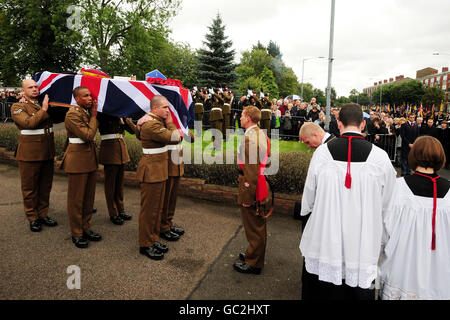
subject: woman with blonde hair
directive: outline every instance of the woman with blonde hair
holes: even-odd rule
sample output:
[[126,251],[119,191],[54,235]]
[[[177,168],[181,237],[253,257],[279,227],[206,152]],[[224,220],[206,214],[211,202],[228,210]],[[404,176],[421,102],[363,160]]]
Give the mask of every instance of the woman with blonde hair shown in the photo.
[[445,154],[441,144],[436,138],[429,136],[421,136],[415,140],[408,157],[410,167],[414,170],[414,174],[397,179],[394,192],[396,199],[392,206],[386,213],[383,219],[385,229],[384,240],[385,245],[380,267],[381,298],[387,300],[399,300],[450,299],[450,191],[450,182],[437,174],[438,170],[442,169],[446,161]]

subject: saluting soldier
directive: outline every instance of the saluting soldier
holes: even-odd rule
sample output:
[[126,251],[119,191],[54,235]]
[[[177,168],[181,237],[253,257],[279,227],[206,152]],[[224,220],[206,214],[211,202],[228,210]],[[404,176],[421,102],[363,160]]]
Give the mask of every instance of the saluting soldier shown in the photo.
[[226,86],[224,91],[223,92],[223,98],[224,102],[223,107],[223,136],[225,140],[226,138],[226,131],[230,126],[231,109],[231,105],[233,101],[233,95],[228,91],[228,87]]
[[125,164],[131,161],[128,152],[127,147],[124,141],[123,136],[125,130],[135,135],[136,127],[130,119],[125,119],[109,115],[100,112],[97,117],[99,124],[99,129],[101,137],[101,142],[99,154],[99,163],[104,164],[104,172],[105,176],[104,187],[105,196],[110,220],[114,225],[122,225],[125,220],[132,220],[132,215],[125,213],[123,196],[124,178]]
[[196,91],[194,96],[194,100],[195,106],[194,104],[195,121],[203,121],[204,108],[203,104],[204,100],[204,97],[202,92],[202,88],[199,89],[201,90]]
[[261,107],[262,105],[261,112],[261,118],[260,125],[261,129],[263,129],[267,130],[267,134],[270,138],[270,124],[271,120],[272,112],[271,108],[272,104],[269,98],[269,91],[267,91],[261,102]]
[[20,131],[20,135],[16,155],[18,163],[21,180],[21,187],[25,214],[29,222],[31,232],[38,232],[42,230],[42,224],[52,227],[57,225],[57,222],[48,216],[49,200],[53,180],[55,148],[54,144],[53,125],[48,113],[48,96],[46,95],[43,102],[42,107],[38,104],[39,89],[35,81],[28,79],[22,82],[22,88],[23,96],[26,102],[13,104],[11,108],[11,114],[13,120]]
[[240,170],[238,179],[239,187],[238,203],[240,206],[246,237],[249,244],[245,253],[239,253],[239,261],[235,262],[234,267],[235,270],[242,273],[260,274],[264,264],[265,253],[267,237],[266,224],[264,213],[266,206],[271,200],[268,184],[263,175],[264,168],[270,155],[270,150],[267,137],[257,124],[261,118],[261,112],[257,107],[249,106],[244,108],[241,118],[241,126],[246,129],[243,141],[240,145],[238,154]]
[[90,224],[95,196],[96,181],[98,164],[96,153],[95,138],[98,126],[97,113],[97,102],[92,98],[90,90],[86,87],[78,86],[73,91],[73,95],[77,105],[73,107],[66,113],[65,124],[68,140],[68,144],[62,160],[61,167],[67,173],[68,179],[68,186],[67,207],[72,237],[72,242],[79,248],[87,248],[90,241],[100,241],[103,236],[91,230]]
[[[223,110],[224,101],[222,97],[218,94],[214,92],[212,99],[212,101],[211,106],[212,106],[209,117],[209,120],[211,128],[216,129],[223,133],[223,124],[224,126],[223,119],[223,114],[222,110]],[[213,136],[213,145],[214,149],[219,150],[221,149],[221,143],[222,139],[218,139],[217,140],[215,136]]]
[[169,155],[167,146],[173,144],[177,145],[181,140],[181,135],[173,123],[170,113],[168,100],[164,96],[156,95],[150,100],[151,110],[148,116],[144,116],[138,123],[138,128],[140,127],[139,135],[142,142],[143,151],[143,155],[137,169],[137,178],[140,183],[141,189],[141,207],[139,221],[139,252],[151,259],[155,260],[159,260],[163,259],[164,255],[168,250],[167,246],[159,242],[161,219],[166,183],[168,179],[168,165]]

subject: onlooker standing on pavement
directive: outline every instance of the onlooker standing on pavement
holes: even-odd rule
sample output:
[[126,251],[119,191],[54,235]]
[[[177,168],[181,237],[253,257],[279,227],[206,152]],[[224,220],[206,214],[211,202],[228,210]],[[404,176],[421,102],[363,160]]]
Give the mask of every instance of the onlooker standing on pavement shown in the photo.
[[380,293],[381,299],[398,300],[450,299],[450,278],[449,274],[450,256],[450,240],[449,236],[450,226],[450,182],[435,173],[444,166],[446,158],[444,151],[438,140],[429,136],[422,136],[415,141],[409,155],[409,163],[415,174],[397,179],[394,192],[396,199],[388,209],[383,218],[385,229],[385,240],[384,253],[380,266],[381,289]]
[[411,170],[408,163],[408,158],[409,152],[415,140],[419,135],[419,129],[415,122],[414,123],[415,118],[415,114],[411,113],[408,117],[408,121],[401,126],[400,131],[400,135],[402,140],[401,153],[401,176],[409,175]]
[[441,126],[441,127],[438,132],[438,138],[442,145],[445,153],[446,157],[445,169],[449,169],[450,157],[450,130],[448,127],[448,122],[446,121],[442,121]]
[[364,299],[373,300],[375,296],[374,283],[377,276],[377,267],[381,246],[383,227],[382,216],[391,205],[396,173],[386,152],[365,140],[360,132],[365,124],[361,107],[356,104],[345,104],[340,111],[338,120],[342,135],[316,149],[311,160],[303,193],[301,211],[301,215],[311,214],[304,231],[300,244],[300,249],[305,260],[302,278],[302,296],[304,300],[326,299]]
[[429,118],[427,121],[426,125],[421,127],[419,133],[420,131],[420,136],[425,135],[434,136],[432,137],[438,138],[438,129],[434,126],[434,122],[433,118]]
[[318,105],[313,105],[311,111],[309,111],[307,116],[308,118],[311,122],[315,122],[318,118],[319,120],[319,115],[320,111]]
[[18,163],[21,180],[21,187],[25,213],[30,224],[30,230],[34,232],[38,232],[42,230],[42,224],[52,227],[57,225],[56,221],[48,217],[49,199],[53,181],[55,148],[53,130],[53,124],[48,112],[48,96],[46,95],[41,107],[37,100],[39,93],[39,88],[34,80],[28,79],[22,82],[22,88],[24,95],[25,103],[14,103],[11,109],[12,118],[20,131],[20,135],[16,155]]

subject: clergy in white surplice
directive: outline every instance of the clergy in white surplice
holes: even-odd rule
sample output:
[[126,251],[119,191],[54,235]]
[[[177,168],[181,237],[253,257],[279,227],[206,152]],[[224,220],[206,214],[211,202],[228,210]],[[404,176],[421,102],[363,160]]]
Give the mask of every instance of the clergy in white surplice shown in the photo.
[[358,104],[348,104],[341,107],[338,123],[342,136],[318,147],[311,160],[303,193],[301,215],[310,215],[301,239],[300,248],[304,261],[302,280],[302,299],[375,299],[374,283],[377,276],[377,266],[380,255],[383,230],[383,215],[392,204],[396,173],[386,152],[365,140],[361,132],[365,125],[361,108]]

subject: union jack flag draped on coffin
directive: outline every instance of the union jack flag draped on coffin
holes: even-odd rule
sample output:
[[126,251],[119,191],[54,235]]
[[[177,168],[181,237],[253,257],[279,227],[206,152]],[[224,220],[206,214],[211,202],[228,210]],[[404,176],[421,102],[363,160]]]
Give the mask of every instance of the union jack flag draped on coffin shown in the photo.
[[35,80],[39,88],[41,98],[48,93],[50,103],[57,103],[67,105],[77,105],[71,93],[76,86],[83,86],[89,88],[94,99],[98,100],[98,111],[110,115],[120,117],[129,117],[134,119],[138,119],[150,111],[150,100],[156,95],[164,95],[168,100],[170,105],[170,109],[174,123],[183,133],[188,134],[188,123],[194,120],[194,110],[192,97],[188,89],[183,88],[179,80],[149,78],[147,81],[134,81],[114,79],[87,75],[53,73],[46,71],[36,73],[32,78]]

